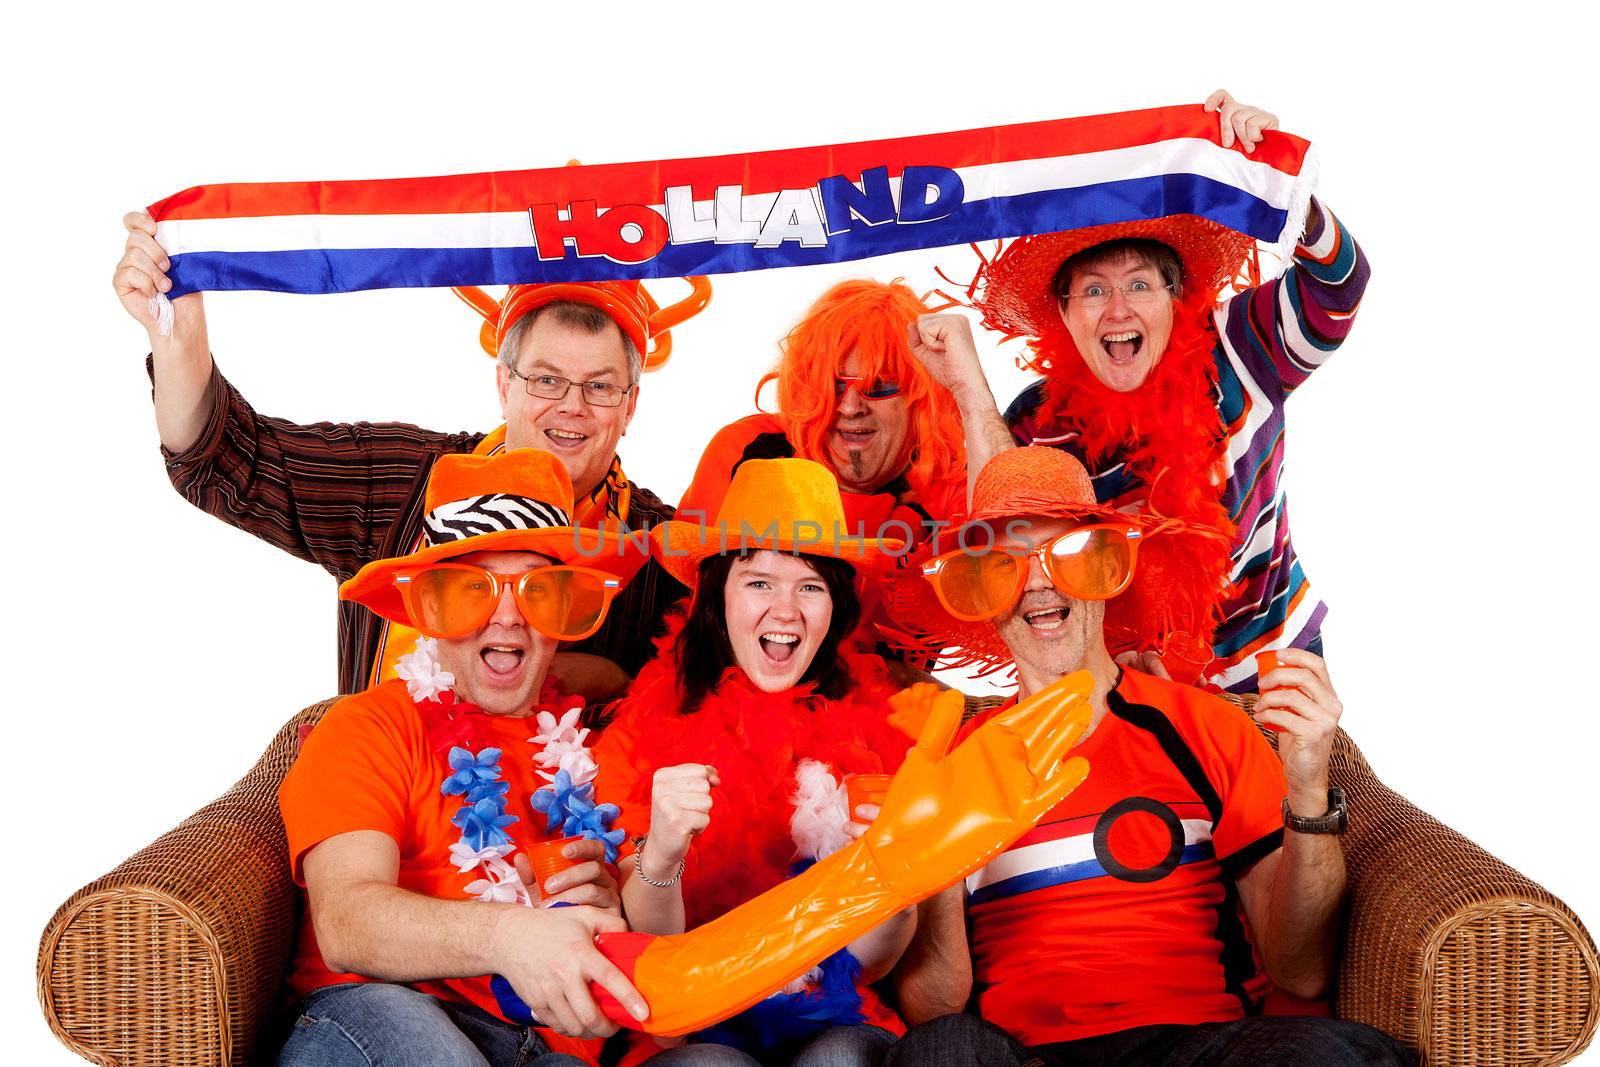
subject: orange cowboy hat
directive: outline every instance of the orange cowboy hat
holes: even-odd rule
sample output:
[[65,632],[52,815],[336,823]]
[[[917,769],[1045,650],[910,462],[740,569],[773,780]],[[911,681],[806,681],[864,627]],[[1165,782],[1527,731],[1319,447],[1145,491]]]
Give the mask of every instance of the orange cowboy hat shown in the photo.
[[701,562],[712,555],[749,548],[829,556],[849,562],[859,569],[888,568],[906,545],[901,540],[850,535],[837,482],[829,468],[807,459],[750,459],[737,468],[712,525],[673,519],[651,530],[651,552],[658,562],[685,586],[695,588]]
[[1147,238],[1166,244],[1176,252],[1183,266],[1185,292],[1209,294],[1207,303],[1223,286],[1243,275],[1257,247],[1253,238],[1198,216],[1184,214],[1124,222],[1014,239],[981,265],[972,284],[972,306],[981,313],[984,325],[1009,336],[1039,337],[1062,324],[1052,286],[1058,270],[1069,257],[1096,245],[1123,238]]
[[601,571],[627,583],[649,556],[637,537],[621,538],[616,532],[576,526],[572,522],[573,494],[567,471],[555,455],[526,447],[492,455],[452,454],[440,457],[432,467],[425,495],[423,523],[425,546],[408,555],[372,561],[340,586],[340,598],[360,603],[391,622],[414,625],[395,580],[404,571],[480,551],[529,551],[552,557],[560,562]]
[[454,286],[454,292],[486,320],[480,330],[480,344],[490,356],[497,356],[506,334],[517,321],[536,308],[557,301],[569,301],[598,307],[614,320],[634,344],[643,359],[643,369],[650,372],[665,364],[671,353],[670,329],[703,310],[711,299],[711,284],[705,276],[686,277],[692,288],[689,297],[662,308],[638,280],[512,284],[503,299],[498,302],[477,286]]

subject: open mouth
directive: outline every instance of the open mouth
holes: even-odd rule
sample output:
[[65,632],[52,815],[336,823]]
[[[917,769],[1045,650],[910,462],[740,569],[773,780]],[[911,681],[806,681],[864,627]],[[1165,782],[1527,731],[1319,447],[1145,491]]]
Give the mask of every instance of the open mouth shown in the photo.
[[568,430],[557,428],[551,428],[544,431],[545,436],[559,448],[569,449],[576,448],[586,441],[588,435]]
[[1063,626],[1070,612],[1068,607],[1055,607],[1026,612],[1023,617],[1025,622],[1035,630],[1047,632],[1057,630]]
[[759,643],[764,654],[775,663],[782,664],[786,663],[793,657],[800,639],[798,635],[770,632],[759,635]]
[[864,445],[869,442],[876,432],[873,428],[838,428],[836,431],[844,442],[848,445]]
[[480,650],[480,656],[492,678],[500,679],[509,678],[517,673],[525,657],[525,650],[511,646],[489,645]]
[[1102,336],[1101,344],[1113,363],[1122,364],[1130,363],[1137,358],[1142,347],[1143,339],[1142,334],[1137,331],[1126,331]]

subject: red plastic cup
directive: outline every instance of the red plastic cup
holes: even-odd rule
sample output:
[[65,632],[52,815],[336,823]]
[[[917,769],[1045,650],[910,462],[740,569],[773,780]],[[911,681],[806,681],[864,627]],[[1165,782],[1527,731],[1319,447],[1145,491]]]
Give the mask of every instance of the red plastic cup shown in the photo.
[[1280,664],[1276,650],[1268,650],[1257,653],[1255,657],[1258,671],[1258,678],[1277,668]]
[[[1272,690],[1266,689],[1260,689],[1259,679],[1271,671],[1276,669],[1281,665],[1276,650],[1268,650],[1257,653],[1255,657],[1258,671],[1258,690],[1263,694]],[[1270,723],[1261,723],[1265,728],[1282,733],[1283,727]],[[1287,688],[1279,686],[1274,688]]]
[[1180,631],[1169,634],[1162,644],[1161,660],[1173,681],[1183,685],[1196,685],[1213,659],[1213,651],[1209,645],[1190,633]]
[[562,851],[566,845],[585,839],[577,836],[538,842],[529,845],[524,849],[532,871],[535,884],[532,888],[537,894],[543,895],[543,887],[548,879],[576,865],[580,862],[566,857]]
[[886,773],[861,773],[845,775],[844,782],[847,792],[850,821],[857,821],[856,808],[861,805],[868,804],[881,807],[894,776]]

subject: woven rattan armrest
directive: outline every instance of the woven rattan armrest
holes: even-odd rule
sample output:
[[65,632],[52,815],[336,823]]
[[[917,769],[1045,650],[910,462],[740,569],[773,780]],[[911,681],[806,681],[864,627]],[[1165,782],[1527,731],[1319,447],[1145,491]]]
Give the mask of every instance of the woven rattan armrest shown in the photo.
[[1594,943],[1575,915],[1559,899],[1380,783],[1358,749],[1341,730],[1330,769],[1332,779],[1349,797],[1350,821],[1344,844],[1350,889],[1348,918],[1337,1004],[1339,1016],[1373,1024],[1420,1052],[1427,1064],[1523,1064],[1564,1062],[1581,1052],[1596,1032],[1599,973]]
[[253,769],[225,794],[101,878],[82,888],[59,908],[42,935],[37,970],[39,999],[51,1029],[71,1050],[98,1063],[126,1065],[245,1064],[277,1006],[295,928],[297,896],[287,865],[287,846],[277,804],[277,789],[297,751],[301,727],[316,722],[333,702],[327,700],[300,713],[283,728]]

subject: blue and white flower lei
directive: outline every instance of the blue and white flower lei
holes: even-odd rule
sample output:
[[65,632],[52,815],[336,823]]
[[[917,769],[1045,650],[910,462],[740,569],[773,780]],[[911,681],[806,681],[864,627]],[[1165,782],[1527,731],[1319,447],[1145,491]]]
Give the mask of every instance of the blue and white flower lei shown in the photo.
[[[501,780],[501,750],[490,746],[476,752],[454,745],[448,755],[450,772],[441,785],[442,794],[462,797],[464,803],[451,822],[461,830],[461,839],[450,847],[450,859],[462,874],[481,871],[483,876],[466,884],[465,894],[487,902],[533,905],[536,889],[526,885],[508,858],[518,847],[506,829],[520,819],[508,812],[509,783]],[[583,837],[603,843],[607,862],[615,864],[626,831],[612,825],[620,812],[615,804],[595,804],[593,780],[598,770],[586,741],[591,731],[577,726],[582,707],[572,707],[559,716],[546,709],[537,712],[538,733],[527,740],[543,747],[533,758],[539,775],[550,783],[529,797],[530,807],[546,816],[545,833]],[[454,676],[440,667],[435,640],[419,636],[414,651],[399,658],[397,670],[414,702],[434,701],[453,687]]]

